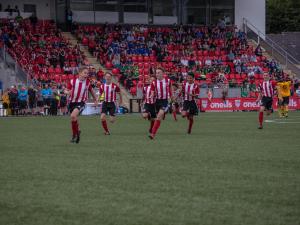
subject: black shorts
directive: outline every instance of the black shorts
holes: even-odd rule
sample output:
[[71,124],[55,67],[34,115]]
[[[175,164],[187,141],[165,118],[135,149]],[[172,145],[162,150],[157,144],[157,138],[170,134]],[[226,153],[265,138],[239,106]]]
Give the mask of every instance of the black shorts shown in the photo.
[[158,111],[163,110],[165,113],[168,112],[169,106],[168,100],[166,99],[157,99],[155,104],[156,112],[160,112]]
[[152,119],[156,118],[156,113],[155,104],[151,104],[145,103],[142,110],[143,113],[148,113]]
[[36,107],[36,101],[32,100],[29,100],[29,108],[32,109]]
[[105,100],[102,104],[102,108],[101,113],[103,113],[107,115],[108,113],[111,116],[115,116],[116,106],[114,102],[105,102]]
[[261,106],[265,107],[266,110],[272,110],[273,99],[274,98],[270,97],[263,96],[261,102]]
[[71,102],[68,107],[69,112],[72,113],[74,109],[78,109],[79,110],[79,114],[81,114],[85,108],[85,103],[83,102]]
[[17,102],[10,102],[9,107],[11,109],[16,109],[18,105]]
[[62,97],[61,96],[60,103],[60,107],[62,108],[66,106],[67,104],[67,99]]
[[45,99],[44,100],[44,105],[50,107],[51,103],[51,99],[49,98]]
[[19,103],[19,109],[23,110],[21,109],[27,109],[27,101],[25,100],[20,100]]
[[192,101],[185,100],[183,104],[183,111],[185,111],[189,113],[189,115],[198,115],[198,108],[196,103],[193,99]]
[[37,100],[37,107],[43,107],[44,105],[44,101],[43,100],[39,100],[38,102]]
[[3,107],[4,109],[8,109],[9,108],[9,104],[5,102],[4,104],[3,102]]
[[289,96],[285,97],[283,97],[281,102],[278,98],[278,105],[280,106],[284,106],[289,105]]

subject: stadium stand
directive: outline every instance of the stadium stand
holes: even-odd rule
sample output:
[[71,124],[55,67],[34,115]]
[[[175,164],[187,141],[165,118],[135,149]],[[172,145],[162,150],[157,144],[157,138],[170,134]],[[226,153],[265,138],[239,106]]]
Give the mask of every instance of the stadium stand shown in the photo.
[[181,26],[159,27],[128,25],[120,25],[106,24],[97,26],[83,25],[75,26],[74,33],[83,45],[87,46],[92,54],[98,57],[99,62],[119,77],[119,81],[134,95],[136,94],[137,85],[142,82],[144,76],[153,74],[153,68],[160,66],[166,68],[166,74],[174,81],[181,81],[188,71],[194,71],[197,82],[203,87],[209,87],[221,82],[226,83],[233,87],[239,87],[248,82],[253,86],[261,80],[263,72],[268,72],[277,76],[282,76],[282,71],[278,63],[263,56],[259,50],[248,45],[247,38],[243,32],[237,30],[233,27],[228,27],[224,29],[220,27],[199,27]]

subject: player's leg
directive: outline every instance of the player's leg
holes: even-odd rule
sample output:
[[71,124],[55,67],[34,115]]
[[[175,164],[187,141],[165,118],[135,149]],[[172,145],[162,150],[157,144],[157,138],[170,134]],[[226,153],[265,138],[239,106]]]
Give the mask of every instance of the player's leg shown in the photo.
[[108,104],[107,102],[103,102],[102,106],[101,117],[100,115],[101,121],[101,123],[104,130],[104,134],[107,135],[109,135],[110,134],[108,128],[106,118],[106,114],[108,113],[109,107],[108,109]]
[[80,113],[80,110],[78,108],[74,108],[72,109],[71,107],[71,116],[70,114],[71,119],[72,135],[72,137],[71,142],[73,143],[77,141],[77,142],[78,144],[79,140],[78,142],[77,140],[80,132],[79,129],[78,117]]
[[194,122],[194,115],[198,115],[198,109],[197,105],[195,101],[191,101],[189,104],[189,114],[188,119],[189,121],[188,134],[192,134],[191,133]]
[[115,117],[116,108],[115,103],[111,103],[110,107],[109,108],[110,122],[113,123],[116,121],[116,115]]
[[172,106],[172,112],[174,120],[177,121],[177,110],[176,103],[173,103]]
[[161,122],[164,118],[165,114],[165,111],[162,109],[160,109],[157,115],[157,117],[155,121],[154,120],[154,124],[151,132],[150,138],[153,139],[157,132],[160,126]]
[[266,107],[262,105],[261,107],[260,105],[259,114],[259,125],[258,129],[262,129],[263,127],[263,120],[265,108]]
[[284,102],[284,117],[288,117],[289,105],[289,97],[285,97]]
[[106,118],[106,113],[101,113],[101,120],[102,126],[104,130],[104,133],[105,135],[109,135],[110,134],[108,128]]
[[184,101],[183,104],[183,106],[181,114],[183,118],[187,118],[188,120],[189,114],[189,105],[188,101]]
[[280,118],[282,118],[283,117],[284,109],[283,103],[283,99],[278,99],[278,113]]

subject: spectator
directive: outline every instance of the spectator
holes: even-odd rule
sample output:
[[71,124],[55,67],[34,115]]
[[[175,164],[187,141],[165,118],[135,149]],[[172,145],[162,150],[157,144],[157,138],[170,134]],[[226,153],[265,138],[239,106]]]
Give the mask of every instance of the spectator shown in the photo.
[[3,105],[4,111],[4,115],[8,115],[9,103],[10,103],[9,100],[9,89],[8,89],[3,93],[2,98]]
[[262,49],[260,45],[260,44],[256,47],[255,51],[255,55],[258,56],[262,56]]
[[48,115],[48,110],[51,104],[52,94],[53,96],[52,90],[47,83],[43,89],[42,89],[41,93],[43,98],[44,106],[44,111],[45,109],[44,114],[47,115]]
[[11,110],[12,115],[17,115],[18,113],[17,109],[18,105],[18,89],[17,91],[16,86],[12,86],[8,93],[9,97],[9,101],[10,103],[9,107]]
[[26,88],[24,87],[26,86],[22,86],[20,90],[18,92],[18,99],[19,111],[21,115],[26,115],[27,111],[28,97],[28,92]]
[[37,102],[37,93],[35,89],[34,89],[32,85],[28,88],[28,103],[31,115],[35,115],[36,111],[35,113],[35,109],[37,105],[36,106]]

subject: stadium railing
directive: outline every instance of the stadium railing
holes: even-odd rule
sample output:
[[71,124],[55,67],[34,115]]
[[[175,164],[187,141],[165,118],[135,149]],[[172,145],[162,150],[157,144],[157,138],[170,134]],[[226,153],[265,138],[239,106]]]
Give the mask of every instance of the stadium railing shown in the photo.
[[14,70],[15,73],[17,78],[24,84],[28,85],[26,86],[30,85],[30,81],[27,74],[21,67],[10,55],[6,50],[5,44],[4,46],[0,48],[0,59],[4,62],[6,66],[13,70]]
[[290,70],[294,73],[299,77],[300,77],[300,68],[296,65],[300,65],[300,61],[295,58],[278,44],[275,42],[262,32],[254,25],[248,20],[245,18],[243,18],[243,25],[244,31],[247,35],[247,37],[253,40],[267,50],[270,55],[277,60],[283,65],[286,67],[284,68]]

